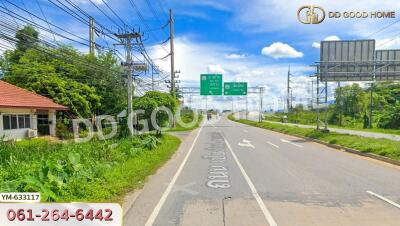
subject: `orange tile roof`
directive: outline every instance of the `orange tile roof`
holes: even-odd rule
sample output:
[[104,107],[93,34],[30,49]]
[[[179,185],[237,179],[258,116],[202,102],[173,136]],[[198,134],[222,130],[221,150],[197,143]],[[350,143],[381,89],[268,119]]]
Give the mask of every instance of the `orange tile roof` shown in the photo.
[[0,107],[13,108],[24,108],[45,109],[64,110],[68,110],[68,108],[64,106],[54,103],[54,101],[46,97],[42,96],[21,88],[5,82],[0,80]]

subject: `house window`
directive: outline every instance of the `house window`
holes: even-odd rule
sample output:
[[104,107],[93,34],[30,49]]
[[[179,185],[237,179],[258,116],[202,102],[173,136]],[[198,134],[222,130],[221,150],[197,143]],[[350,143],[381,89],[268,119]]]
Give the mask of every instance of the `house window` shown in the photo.
[[3,128],[4,130],[19,129],[30,128],[31,123],[30,119],[30,115],[14,115],[6,114],[8,115],[3,115]]

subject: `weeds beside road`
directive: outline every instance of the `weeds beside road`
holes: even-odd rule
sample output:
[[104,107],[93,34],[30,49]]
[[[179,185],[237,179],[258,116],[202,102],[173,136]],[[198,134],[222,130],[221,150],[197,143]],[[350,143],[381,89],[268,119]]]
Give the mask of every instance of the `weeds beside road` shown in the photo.
[[333,132],[328,133],[315,130],[316,129],[301,128],[293,126],[289,126],[278,124],[266,122],[257,122],[249,120],[242,119],[238,120],[234,119],[234,115],[230,115],[229,119],[237,122],[266,129],[291,135],[295,135],[310,138],[321,140],[327,142],[331,144],[336,144],[345,147],[351,148],[367,153],[372,153],[378,155],[384,156],[396,160],[400,160],[400,142],[393,141],[385,139],[381,139],[369,138],[352,135],[340,134]]
[[181,140],[168,134],[158,138],[151,135],[145,135],[128,138],[102,141],[94,140],[84,143],[72,143],[64,144],[51,142],[41,139],[26,140],[14,143],[0,142],[0,191],[5,192],[40,192],[42,196],[42,201],[70,202],[89,201],[95,202],[112,201],[119,201],[124,194],[143,185],[147,177],[152,174],[169,159],[179,146]]

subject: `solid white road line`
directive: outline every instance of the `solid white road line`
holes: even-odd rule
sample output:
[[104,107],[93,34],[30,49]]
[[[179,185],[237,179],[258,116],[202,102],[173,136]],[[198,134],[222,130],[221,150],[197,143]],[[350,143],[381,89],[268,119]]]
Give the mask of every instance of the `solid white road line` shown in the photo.
[[302,148],[304,147],[300,145],[290,141],[284,139],[280,139],[282,142],[291,144],[298,147]]
[[175,174],[173,178],[164,192],[162,196],[151,214],[146,223],[145,226],[152,226],[154,223],[159,213],[169,194],[170,194],[175,183],[187,161],[195,145],[202,130],[203,126],[201,126],[189,150],[180,166]]
[[396,207],[400,209],[400,204],[398,204],[386,198],[371,191],[365,191],[371,195],[376,197]]
[[281,148],[279,146],[274,144],[271,142],[268,141],[266,142],[272,146],[276,147],[277,148]]
[[243,167],[237,157],[226,138],[223,134],[220,135],[222,135],[227,146],[236,162],[242,174],[250,188],[252,192],[253,197],[255,198],[265,217],[267,221],[270,226],[277,226],[277,224],[272,216],[270,212],[265,205],[262,199],[258,193],[254,185],[249,177],[245,171]]

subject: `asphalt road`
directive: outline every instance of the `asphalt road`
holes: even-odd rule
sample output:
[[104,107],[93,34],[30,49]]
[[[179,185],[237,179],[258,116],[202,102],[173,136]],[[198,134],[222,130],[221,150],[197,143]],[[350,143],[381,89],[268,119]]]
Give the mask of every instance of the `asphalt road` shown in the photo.
[[178,153],[155,175],[150,179],[124,218],[125,226],[147,225],[165,226],[174,225],[201,226],[253,226],[264,225],[307,226],[344,225],[383,226],[400,225],[400,168],[395,166],[343,152],[297,138],[233,122],[224,118],[208,121],[199,129],[186,136]]

